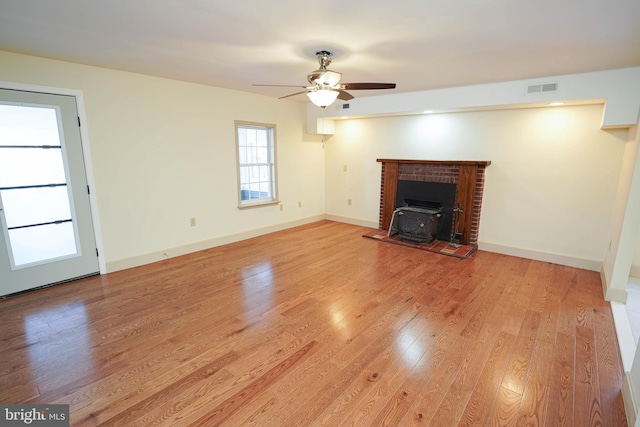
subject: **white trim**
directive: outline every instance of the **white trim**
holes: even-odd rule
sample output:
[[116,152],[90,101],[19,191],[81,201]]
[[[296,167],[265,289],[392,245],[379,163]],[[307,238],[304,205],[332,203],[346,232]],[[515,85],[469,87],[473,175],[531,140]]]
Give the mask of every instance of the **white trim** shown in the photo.
[[636,344],[631,327],[627,312],[624,304],[615,301],[610,303],[614,324],[615,326],[618,343],[623,364],[623,371],[631,371],[636,349]]
[[298,226],[307,224],[325,219],[323,215],[304,218],[288,222],[223,236],[184,245],[153,252],[113,261],[107,263],[107,270],[109,273],[148,264],[183,255],[215,247],[240,241],[283,230]]
[[553,263],[567,266],[595,271],[599,271],[601,267],[601,261],[558,254],[546,252],[542,252],[523,248],[514,247],[488,242],[480,241],[478,244],[478,249],[497,253]]
[[612,287],[606,274],[605,263],[603,262],[601,266],[600,272],[601,282],[603,290],[603,296],[606,301],[615,302],[626,304],[628,293],[626,289],[621,289]]
[[610,287],[606,289],[604,295],[604,299],[607,301],[620,303],[625,304],[627,300],[628,294],[626,289],[618,289]]
[[[606,273],[605,263],[604,260],[601,266],[600,273],[601,284],[603,289],[603,295],[606,299],[607,290],[609,286],[609,282]],[[626,296],[624,300],[625,301],[616,301],[619,302],[626,303]]]
[[93,172],[87,124],[88,123],[86,115],[83,94],[82,90],[37,85],[4,81],[0,81],[0,88],[5,89],[44,93],[59,95],[73,96],[76,99],[77,113],[81,123],[80,130],[81,139],[86,177],[90,190],[90,194],[89,198],[90,202],[95,241],[98,252],[98,261],[101,274],[107,273],[107,269],[104,257],[104,250],[97,204],[95,182]]
[[329,214],[324,214],[324,218],[328,220],[345,223],[355,225],[372,228],[377,229],[378,227],[378,222],[355,218],[335,215]]
[[638,410],[638,405],[637,394],[634,387],[630,372],[625,372],[623,378],[622,393],[624,405],[627,421],[628,426],[635,426],[637,418]]
[[622,393],[626,416],[627,416],[628,425],[632,426],[636,425],[638,414],[639,405],[637,392],[634,386],[631,372],[637,346],[635,342],[626,310],[625,305],[617,302],[611,302],[612,314],[622,361],[624,375],[623,378]]

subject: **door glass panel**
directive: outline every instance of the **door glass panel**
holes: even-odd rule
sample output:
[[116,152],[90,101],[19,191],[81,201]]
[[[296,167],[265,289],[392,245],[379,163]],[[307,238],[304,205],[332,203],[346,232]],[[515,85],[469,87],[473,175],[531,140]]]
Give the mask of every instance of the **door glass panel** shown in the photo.
[[0,188],[5,187],[66,183],[64,166],[61,149],[25,148],[4,148],[0,145]]
[[20,266],[26,264],[33,263],[75,254],[77,253],[75,238],[72,221],[60,224],[54,224],[9,230],[9,237],[15,266]]
[[8,105],[0,105],[0,146],[42,146],[46,145],[55,146],[60,146],[60,139],[58,130],[57,113],[56,109],[26,106]]
[[[3,229],[8,245],[14,267],[39,262],[57,259],[77,254],[75,227],[73,222],[62,150],[57,108],[44,106],[0,105],[0,198],[4,214]],[[42,223],[66,221],[54,224]],[[14,188],[31,186],[36,188]],[[61,186],[52,187],[53,183]]]
[[9,228],[71,219],[71,213],[66,185],[59,187],[52,187],[5,190],[1,192],[7,226]]

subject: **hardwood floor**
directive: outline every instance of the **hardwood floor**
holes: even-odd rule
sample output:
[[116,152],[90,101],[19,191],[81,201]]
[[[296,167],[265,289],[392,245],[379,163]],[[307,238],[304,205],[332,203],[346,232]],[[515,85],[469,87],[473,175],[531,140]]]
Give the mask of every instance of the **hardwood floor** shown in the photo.
[[480,251],[463,260],[363,238],[367,228],[327,221],[323,221],[149,265],[30,292],[0,301],[0,403],[70,403],[72,425],[169,425],[173,426],[224,425],[306,426],[310,425],[475,426],[529,425],[626,426],[621,391],[622,371],[610,306],[603,300],[599,273]]

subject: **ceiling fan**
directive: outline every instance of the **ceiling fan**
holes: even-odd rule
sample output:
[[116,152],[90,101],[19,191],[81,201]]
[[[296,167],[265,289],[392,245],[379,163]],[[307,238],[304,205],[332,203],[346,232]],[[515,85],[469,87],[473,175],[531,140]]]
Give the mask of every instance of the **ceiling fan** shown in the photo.
[[339,83],[342,75],[341,73],[327,69],[331,62],[332,53],[325,50],[316,52],[320,68],[307,74],[307,79],[311,86],[283,85],[253,84],[256,86],[300,87],[306,89],[278,98],[281,99],[290,97],[305,93],[314,104],[323,108],[333,103],[337,99],[348,101],[355,97],[345,90],[362,90],[393,89],[396,87],[396,83]]

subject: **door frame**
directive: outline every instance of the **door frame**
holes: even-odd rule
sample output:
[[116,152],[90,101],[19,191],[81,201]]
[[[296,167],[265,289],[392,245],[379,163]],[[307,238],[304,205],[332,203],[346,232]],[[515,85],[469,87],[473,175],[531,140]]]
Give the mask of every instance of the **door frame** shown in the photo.
[[96,189],[93,172],[87,125],[88,122],[86,116],[83,95],[81,90],[52,87],[21,83],[2,81],[0,79],[0,89],[4,89],[60,95],[71,96],[75,98],[76,102],[78,116],[81,124],[79,128],[81,140],[83,157],[87,182],[90,190],[89,197],[90,207],[96,246],[98,250],[98,261],[100,274],[107,274],[106,263],[104,257],[104,249],[100,225],[96,194]]

